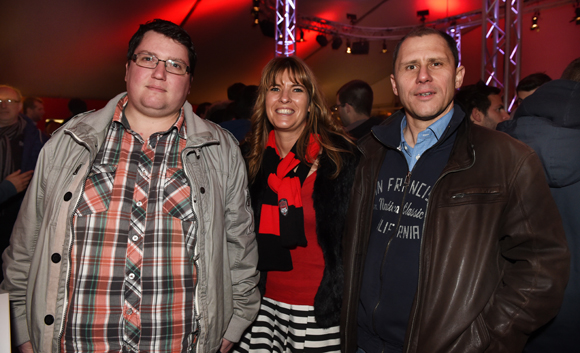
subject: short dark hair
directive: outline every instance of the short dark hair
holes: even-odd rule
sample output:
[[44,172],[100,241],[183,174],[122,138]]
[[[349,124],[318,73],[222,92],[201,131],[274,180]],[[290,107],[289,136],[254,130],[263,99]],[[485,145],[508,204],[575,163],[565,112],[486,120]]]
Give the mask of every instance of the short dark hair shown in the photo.
[[88,110],[87,103],[81,99],[79,98],[73,98],[69,100],[68,104],[68,108],[72,115],[73,116],[75,116]]
[[546,83],[552,80],[548,75],[544,73],[539,72],[537,73],[531,74],[523,78],[518,84],[516,88],[516,92],[525,91],[525,92],[534,90]]
[[190,76],[192,78],[197,59],[197,55],[191,38],[185,30],[174,23],[169,21],[158,19],[153,19],[155,20],[140,25],[138,30],[132,37],[129,42],[127,57],[127,62],[130,64],[136,49],[140,44],[146,32],[153,31],[172,39],[185,46],[188,52],[189,65],[190,69]]
[[228,87],[227,92],[227,94],[228,100],[235,101],[237,101],[241,96],[243,91],[246,86],[245,84],[238,82],[239,83],[235,83]]
[[406,35],[402,38],[400,42],[396,45],[393,55],[393,72],[395,72],[395,68],[396,62],[400,48],[402,44],[406,39],[414,37],[420,37],[428,35],[437,35],[444,39],[448,47],[452,53],[454,58],[454,62],[456,69],[459,65],[459,55],[457,47],[457,44],[453,38],[446,33],[429,27],[417,27],[412,30]]
[[37,97],[32,96],[25,98],[23,102],[23,111],[25,115],[28,108],[29,109],[34,109],[35,107],[35,102],[41,103],[42,104],[43,103],[42,99],[41,99]]
[[485,114],[491,105],[491,102],[489,98],[490,95],[499,95],[501,91],[499,88],[492,86],[488,86],[481,80],[475,84],[461,87],[455,96],[455,101],[465,112],[468,117],[474,108]]
[[580,57],[572,61],[566,68],[563,73],[561,77],[561,79],[571,80],[573,81],[580,82]]
[[373,103],[373,91],[369,84],[361,80],[352,80],[341,87],[337,93],[338,98],[341,104],[349,103],[357,113],[366,115],[370,117]]

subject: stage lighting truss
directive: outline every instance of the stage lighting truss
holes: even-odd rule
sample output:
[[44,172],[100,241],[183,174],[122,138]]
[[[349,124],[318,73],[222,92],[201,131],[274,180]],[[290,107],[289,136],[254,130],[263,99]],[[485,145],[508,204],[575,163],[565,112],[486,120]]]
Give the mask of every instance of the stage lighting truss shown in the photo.
[[294,55],[296,50],[296,23],[295,0],[276,0],[276,27],[275,38],[276,42],[275,55],[277,56],[286,56],[286,57]]
[[[482,10],[476,10],[434,21],[427,22],[423,25],[448,32],[455,40],[460,50],[462,34],[476,27],[482,27],[482,48],[481,77],[484,82],[504,89],[504,105],[511,109],[515,101],[515,86],[519,80],[520,73],[521,30],[523,13],[533,13],[542,9],[553,8],[578,2],[578,0],[531,0],[527,1],[521,0],[482,0]],[[276,34],[276,55],[294,55],[296,47],[296,28],[318,32],[319,34],[333,38],[333,49],[338,49],[344,38],[352,43],[362,41],[398,41],[418,25],[394,27],[365,27],[337,22],[317,17],[300,14],[295,12],[297,0],[259,0],[263,5],[259,10],[268,18],[273,18],[275,13],[277,19]],[[498,71],[498,62],[504,59],[504,72],[510,73],[500,78]],[[501,29],[500,20],[505,18],[506,25]],[[272,6],[275,1],[277,7]]]

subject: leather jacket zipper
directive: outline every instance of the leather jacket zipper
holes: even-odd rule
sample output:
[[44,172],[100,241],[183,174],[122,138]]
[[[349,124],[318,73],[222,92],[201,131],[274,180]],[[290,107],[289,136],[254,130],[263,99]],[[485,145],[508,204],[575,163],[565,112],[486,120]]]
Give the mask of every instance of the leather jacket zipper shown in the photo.
[[[415,324],[416,318],[418,313],[417,306],[421,300],[420,298],[422,278],[422,270],[421,272],[423,253],[423,241],[428,217],[429,213],[429,207],[430,203],[428,201],[425,212],[425,218],[423,223],[423,227],[421,236],[420,245],[419,264],[418,279],[415,306],[413,309],[413,316],[411,319],[411,325],[409,331],[407,335],[407,339],[404,343],[404,352],[409,353],[410,349],[409,341],[411,340],[412,335],[415,328]],[[471,168],[475,163],[476,158],[475,154],[475,150],[473,150],[473,160],[471,164],[463,168],[458,169],[454,170],[450,170],[441,175],[436,181],[433,185],[433,187],[431,190],[431,195],[433,195],[433,192],[440,181],[446,176],[450,174],[467,170]],[[431,199],[431,196],[428,198]]]
[[379,280],[380,282],[379,298],[373,310],[372,320],[373,330],[377,333],[375,318],[375,315],[379,306],[381,302],[382,291],[383,273],[384,265],[386,258],[388,252],[392,241],[396,236],[398,232],[402,218],[402,212],[405,202],[412,173],[411,171],[408,171],[405,178],[404,185],[404,191],[402,200],[400,206],[399,210],[399,214],[397,224],[389,240],[385,249],[381,263],[380,274]]

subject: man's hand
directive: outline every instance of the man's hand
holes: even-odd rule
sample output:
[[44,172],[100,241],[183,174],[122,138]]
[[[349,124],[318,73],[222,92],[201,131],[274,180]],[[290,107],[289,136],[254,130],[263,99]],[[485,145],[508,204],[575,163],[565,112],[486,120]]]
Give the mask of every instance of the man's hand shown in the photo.
[[22,173],[21,174],[21,170],[17,170],[17,171],[7,176],[5,179],[6,180],[10,181],[15,187],[18,193],[19,193],[25,190],[29,183],[31,179],[33,172],[34,171],[30,171]]
[[220,351],[222,353],[228,353],[233,347],[234,343],[229,341],[224,338],[223,337]]
[[34,353],[32,345],[30,341],[29,341],[19,346],[18,347],[20,353]]

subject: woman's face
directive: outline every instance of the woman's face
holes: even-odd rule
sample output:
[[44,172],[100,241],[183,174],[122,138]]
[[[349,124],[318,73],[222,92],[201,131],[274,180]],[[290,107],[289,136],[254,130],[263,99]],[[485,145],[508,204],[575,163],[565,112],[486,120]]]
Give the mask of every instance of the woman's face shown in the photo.
[[265,101],[266,112],[268,119],[277,132],[295,134],[297,140],[304,128],[309,110],[309,97],[305,87],[302,84],[292,81],[287,70],[277,76],[274,84],[268,88]]

